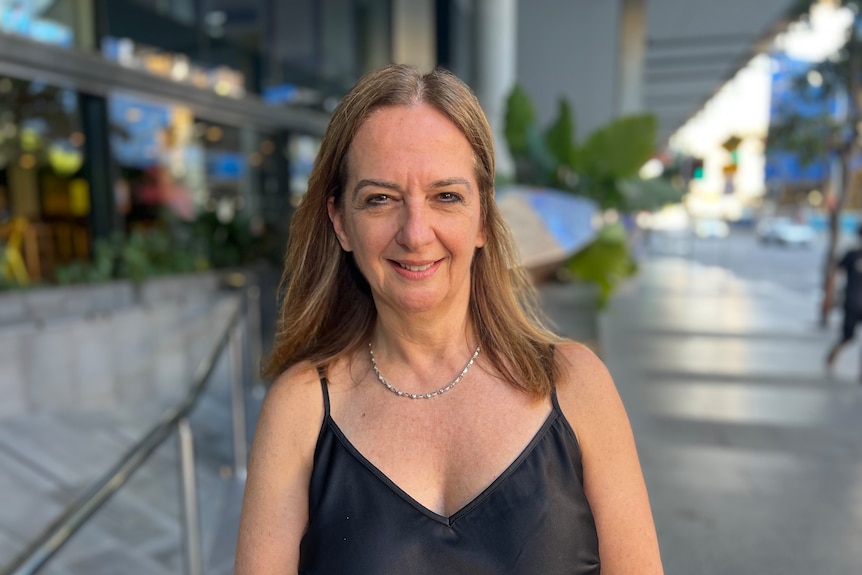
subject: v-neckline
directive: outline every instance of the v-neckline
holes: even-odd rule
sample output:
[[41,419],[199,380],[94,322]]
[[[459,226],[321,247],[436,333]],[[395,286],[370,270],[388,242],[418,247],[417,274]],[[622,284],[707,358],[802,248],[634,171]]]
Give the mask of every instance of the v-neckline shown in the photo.
[[501,485],[522,463],[535,449],[538,444],[543,440],[549,429],[557,418],[558,414],[556,407],[552,407],[544,422],[514,460],[486,487],[459,509],[449,516],[442,515],[425,506],[390,479],[387,475],[359,451],[347,437],[329,413],[325,414],[326,422],[344,448],[358,461],[373,473],[379,480],[404,501],[412,506],[423,514],[437,522],[451,527],[454,523],[477,507]]

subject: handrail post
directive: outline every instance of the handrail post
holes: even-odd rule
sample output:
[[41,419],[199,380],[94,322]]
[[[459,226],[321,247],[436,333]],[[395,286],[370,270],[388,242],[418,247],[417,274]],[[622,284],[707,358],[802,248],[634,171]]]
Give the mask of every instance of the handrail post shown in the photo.
[[242,322],[238,322],[231,328],[230,341],[231,387],[231,406],[233,427],[234,469],[235,476],[242,480],[246,479],[247,467],[247,441],[245,417],[245,392],[243,382],[243,344],[242,337],[243,327]]
[[186,571],[187,575],[203,575],[202,550],[195,469],[193,438],[188,418],[183,417],[177,421],[177,427],[181,476],[181,502],[183,513],[185,531]]

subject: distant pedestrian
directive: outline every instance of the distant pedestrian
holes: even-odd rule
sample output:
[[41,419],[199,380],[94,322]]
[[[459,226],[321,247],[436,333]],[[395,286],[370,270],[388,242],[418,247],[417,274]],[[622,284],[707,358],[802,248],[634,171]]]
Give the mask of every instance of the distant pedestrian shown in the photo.
[[845,278],[845,285],[842,309],[843,315],[841,337],[830,350],[826,359],[827,368],[832,368],[839,352],[846,344],[854,339],[857,325],[862,319],[862,224],[857,230],[858,237],[856,246],[846,252],[836,265],[836,271],[843,271]]

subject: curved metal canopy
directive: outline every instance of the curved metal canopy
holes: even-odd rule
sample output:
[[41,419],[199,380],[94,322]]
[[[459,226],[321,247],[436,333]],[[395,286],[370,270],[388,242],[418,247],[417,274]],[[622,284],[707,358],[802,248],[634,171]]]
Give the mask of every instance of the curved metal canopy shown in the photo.
[[666,141],[671,134],[702,108],[705,103],[755,55],[767,50],[775,36],[787,26],[789,10],[798,2],[794,0],[723,0],[645,0],[647,27],[646,48],[643,71],[643,107],[658,116],[660,141]]

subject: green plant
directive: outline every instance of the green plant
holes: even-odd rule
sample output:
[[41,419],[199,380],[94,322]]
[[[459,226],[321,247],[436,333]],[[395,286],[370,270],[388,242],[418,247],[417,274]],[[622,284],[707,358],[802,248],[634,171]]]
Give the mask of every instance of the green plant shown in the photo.
[[520,86],[516,85],[507,99],[504,132],[515,166],[515,179],[519,182],[540,185],[553,185],[553,173],[555,169],[554,158],[549,152],[536,122],[534,109],[531,101],[526,93]]
[[[592,133],[581,146],[576,149],[573,169],[579,176],[576,192],[595,200],[604,209],[616,209],[620,211],[632,211],[631,200],[655,208],[661,207],[665,203],[651,202],[652,198],[647,194],[631,199],[623,193],[620,184],[623,180],[639,180],[638,173],[640,169],[652,155],[655,149],[656,119],[651,115],[636,115],[617,119]],[[679,190],[676,201],[681,198],[682,190]]]
[[118,231],[107,238],[97,239],[93,245],[92,261],[75,261],[55,269],[56,282],[62,285],[100,282],[112,279],[129,279],[137,285],[150,277],[237,266],[248,264],[261,256],[267,238],[253,236],[247,217],[240,215],[227,222],[220,221],[213,212],[204,212],[192,221],[181,220],[166,212],[155,225],[134,228],[128,235]]
[[202,260],[173,241],[169,233],[160,227],[134,229],[128,236],[118,231],[107,238],[100,238],[93,243],[93,258],[90,262],[76,261],[55,270],[56,282],[62,285],[77,283],[94,283],[107,281],[113,279],[130,279],[134,284],[139,284],[149,277],[200,270],[209,267],[206,261]]
[[[562,98],[558,101],[557,116],[544,132],[537,126],[532,103],[524,90],[516,84],[507,100],[505,135],[515,166],[515,178],[518,183],[562,189],[595,200],[601,209],[614,209],[627,212],[637,209],[656,209],[681,199],[683,190],[662,179],[647,186],[637,185],[639,170],[654,152],[657,122],[653,115],[647,114],[625,116],[614,120],[594,131],[580,144],[577,140],[574,114],[568,102]],[[626,191],[621,187],[622,182],[628,182]],[[653,195],[660,188],[662,193]]]
[[[533,106],[526,92],[519,86],[515,86],[507,100],[505,135],[515,164],[515,180],[522,184],[560,189],[594,200],[602,211],[612,209],[624,212],[656,209],[681,200],[684,191],[663,178],[646,180],[639,177],[639,170],[653,154],[657,123],[655,117],[649,114],[620,117],[594,131],[580,144],[577,140],[574,114],[568,102],[562,98],[558,102],[557,116],[543,133],[536,123]],[[600,289],[600,304],[604,305],[617,283],[637,269],[629,253],[624,227],[617,224],[601,229],[594,240],[567,262],[566,267],[573,277],[596,283]]]
[[148,277],[191,272],[210,267],[203,261],[199,261],[195,254],[177,243],[165,229],[153,228],[134,230],[130,235],[119,251],[117,277],[131,279],[135,284],[139,284]]
[[569,259],[565,264],[565,268],[574,278],[595,283],[599,289],[599,307],[605,306],[618,283],[635,273],[637,269],[637,264],[632,258],[627,246],[627,235],[622,225],[615,223],[603,227],[597,235],[596,239]]
[[123,240],[121,234],[115,234],[109,238],[101,238],[94,241],[93,246],[93,256],[91,261],[74,261],[64,266],[60,266],[54,270],[56,282],[61,285],[66,285],[78,283],[94,283],[107,281],[115,277],[115,261],[119,249],[118,247]]
[[228,222],[221,222],[214,212],[205,212],[192,222],[189,231],[190,235],[189,240],[211,263],[213,267],[219,268],[240,266],[256,259],[260,254],[262,239],[252,235],[250,223],[246,215],[238,215]]
[[0,241],[0,290],[4,290],[12,288],[14,284],[7,276],[6,273],[8,265],[6,255],[6,246],[4,242]]

